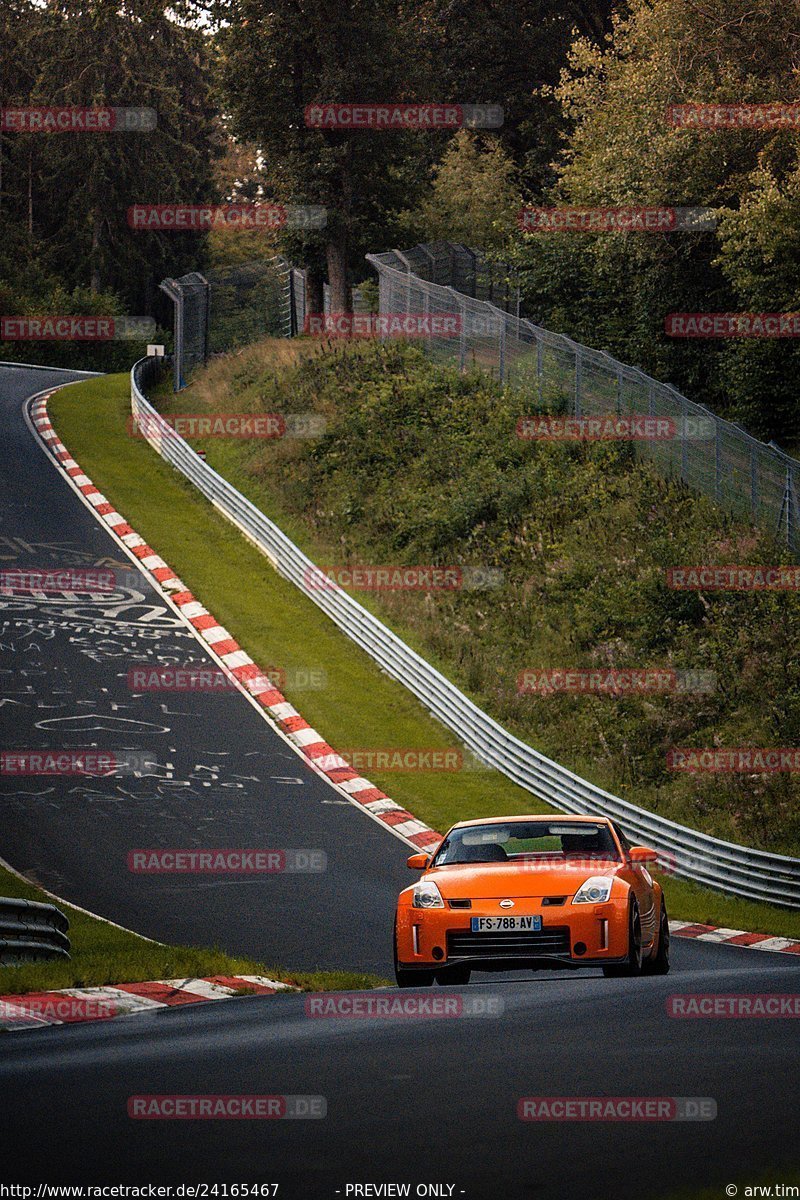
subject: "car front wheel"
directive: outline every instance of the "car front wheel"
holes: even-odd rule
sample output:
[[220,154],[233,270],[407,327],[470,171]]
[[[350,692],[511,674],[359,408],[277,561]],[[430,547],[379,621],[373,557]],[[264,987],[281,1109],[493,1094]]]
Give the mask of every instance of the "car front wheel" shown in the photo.
[[434,979],[434,971],[424,970],[408,969],[400,966],[397,957],[397,940],[395,932],[394,941],[394,966],[396,982],[399,988],[426,987],[432,986]]
[[665,975],[669,973],[670,967],[670,936],[669,923],[665,903],[662,897],[660,922],[657,947],[655,955],[644,964],[644,973],[654,975]]
[[603,974],[607,977],[634,977],[642,974],[642,943],[641,922],[638,903],[633,898],[629,910],[628,951],[625,961],[621,963],[607,965],[603,967]]

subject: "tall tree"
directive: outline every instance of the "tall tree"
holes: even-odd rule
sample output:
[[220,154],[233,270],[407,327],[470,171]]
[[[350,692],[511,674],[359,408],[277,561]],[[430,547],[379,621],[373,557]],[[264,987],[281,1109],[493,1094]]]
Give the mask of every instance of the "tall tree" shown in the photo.
[[213,116],[208,79],[208,35],[176,20],[175,11],[161,0],[50,0],[46,8],[37,10],[24,46],[30,62],[26,78],[18,77],[5,103],[50,106],[151,108],[157,112],[157,128],[151,132],[112,132],[14,133],[5,135],[5,190],[18,219],[25,216],[30,256],[73,283],[117,292],[131,308],[149,310],[159,278],[176,268],[194,268],[203,249],[197,234],[134,233],[127,224],[127,210],[132,204],[207,201],[212,199]]
[[797,439],[797,344],[791,339],[768,343],[670,340],[664,334],[664,316],[671,311],[778,311],[798,307],[800,216],[797,179],[800,144],[796,128],[695,131],[672,127],[667,118],[668,105],[702,102],[729,104],[794,100],[800,68],[800,31],[796,12],[778,0],[702,0],[633,0],[629,13],[616,19],[611,43],[601,49],[587,39],[577,39],[556,95],[571,130],[560,158],[553,200],[578,205],[695,205],[713,208],[719,224],[715,233],[627,234],[536,234],[519,256],[527,279],[529,303],[540,318],[680,386],[690,396],[747,423],[757,434]]
[[236,134],[257,144],[264,154],[271,181],[281,199],[290,203],[324,205],[328,223],[321,233],[301,238],[304,259],[325,263],[335,310],[349,310],[349,275],[368,249],[382,248],[387,238],[387,215],[398,209],[425,177],[419,164],[420,141],[432,136],[441,151],[444,140],[440,134],[361,130],[323,130],[305,127],[305,106],[322,102],[406,101],[415,97],[415,24],[412,11],[397,0],[355,0],[341,7],[315,0],[233,0],[222,10],[227,20],[220,33],[224,79]]
[[566,0],[556,5],[550,0],[422,0],[418,30],[419,53],[430,87],[445,94],[448,99],[465,103],[497,103],[504,108],[504,122],[496,136],[518,165],[528,191],[540,192],[554,180],[553,164],[565,124],[559,105],[549,91],[558,81],[574,37],[579,35],[600,46],[608,29],[616,0]]

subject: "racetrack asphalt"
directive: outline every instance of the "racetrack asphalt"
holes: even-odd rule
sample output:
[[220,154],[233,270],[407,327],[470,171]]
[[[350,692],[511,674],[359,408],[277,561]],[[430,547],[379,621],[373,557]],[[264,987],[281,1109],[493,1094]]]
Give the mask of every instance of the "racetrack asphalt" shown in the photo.
[[[475,977],[470,986],[426,995],[491,1000],[499,1015],[403,1018],[310,1018],[303,995],[252,997],[101,1022],[14,1033],[0,1039],[3,1183],[278,1183],[285,1199],[392,1195],[349,1188],[371,1184],[439,1185],[438,1197],[535,1200],[654,1198],[687,1189],[746,1182],[772,1168],[775,1184],[797,1163],[797,1025],[790,1019],[675,1019],[666,1010],[671,993],[798,993],[799,958],[680,939],[673,941],[674,970],[667,978],[605,979],[597,972]],[[98,746],[152,751],[173,766],[174,787],[158,777],[98,789],[72,780],[0,780],[0,852],[15,868],[74,902],[156,938],[210,944],[295,967],[336,966],[389,973],[391,912],[397,891],[409,881],[403,844],[334,794],[238,695],[178,697],[165,705],[157,694],[132,697],[125,680],[129,662],[202,661],[205,654],[143,580],[119,605],[2,601],[2,744],[6,747]],[[43,456],[21,417],[24,398],[65,378],[64,374],[0,368],[0,415],[7,451],[0,460],[0,568],[129,563]],[[330,869],[320,876],[274,876],[221,886],[190,877],[169,880],[131,877],[125,859],[132,846],[247,845],[324,848]],[[524,1096],[704,1097],[716,1102],[715,1120],[649,1123],[521,1122],[516,1103]],[[317,1120],[136,1120],[128,1117],[128,1098],[141,1095],[305,1095],[325,1097],[327,1116]]]
[[[59,896],[160,941],[208,945],[298,970],[336,967],[391,975],[391,922],[396,894],[413,880],[404,862],[412,850],[335,791],[307,765],[240,693],[134,692],[128,685],[128,670],[136,665],[217,667],[203,646],[139,571],[137,583],[109,596],[0,598],[0,745],[7,749],[88,749],[146,752],[153,762],[142,777],[110,779],[0,776],[0,855],[22,873]],[[63,373],[0,367],[0,419],[3,451],[0,460],[0,571],[41,567],[112,568],[128,574],[137,570],[42,452],[22,417],[25,397],[71,378]],[[130,850],[156,848],[320,849],[328,858],[325,872],[212,876],[134,874],[127,868]]]

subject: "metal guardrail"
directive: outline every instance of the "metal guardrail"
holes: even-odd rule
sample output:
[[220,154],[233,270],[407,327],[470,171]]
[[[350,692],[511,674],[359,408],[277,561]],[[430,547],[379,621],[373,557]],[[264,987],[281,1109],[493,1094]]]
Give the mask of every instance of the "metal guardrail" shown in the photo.
[[69,924],[67,917],[54,905],[15,898],[0,898],[0,966],[11,966],[44,959],[70,958],[70,941],[67,935]]
[[800,860],[728,843],[663,818],[599,788],[551,760],[504,729],[347,592],[313,586],[319,576],[313,563],[267,516],[208,465],[158,414],[142,392],[159,370],[157,359],[142,359],[131,371],[131,403],[133,418],[144,418],[143,431],[152,447],[186,477],[267,556],[277,570],[310,599],[388,674],[402,683],[485,764],[495,768],[523,788],[559,810],[576,814],[601,814],[617,820],[628,835],[636,841],[653,845],[660,853],[662,866],[675,874],[740,896],[800,909]]

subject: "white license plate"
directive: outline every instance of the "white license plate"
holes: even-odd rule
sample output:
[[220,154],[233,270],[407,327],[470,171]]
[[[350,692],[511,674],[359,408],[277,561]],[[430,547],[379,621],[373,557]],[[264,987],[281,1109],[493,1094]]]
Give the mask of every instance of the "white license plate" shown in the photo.
[[499,916],[495,917],[471,917],[471,931],[476,933],[523,931],[540,931],[542,927],[542,916]]

